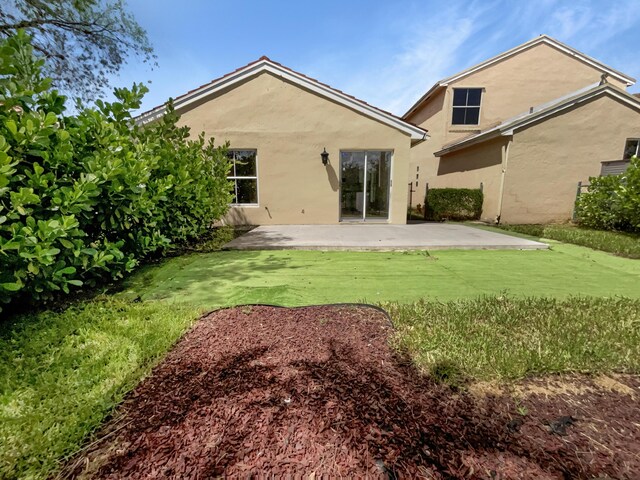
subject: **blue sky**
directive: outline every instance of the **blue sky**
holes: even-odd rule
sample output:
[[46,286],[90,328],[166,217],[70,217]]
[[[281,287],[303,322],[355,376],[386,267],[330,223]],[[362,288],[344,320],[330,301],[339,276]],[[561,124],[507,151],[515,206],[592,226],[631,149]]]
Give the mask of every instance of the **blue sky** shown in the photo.
[[[148,33],[158,55],[158,66],[152,70],[145,64],[129,63],[113,81],[113,86],[127,86],[134,82],[152,81],[142,109],[155,106],[265,55],[278,62],[394,113],[401,114],[436,81],[544,33],[564,42],[618,70],[640,79],[640,0],[498,0],[464,1],[344,0],[340,1],[282,0],[245,1],[241,0],[129,0],[129,8]],[[635,84],[629,91],[640,91]]]

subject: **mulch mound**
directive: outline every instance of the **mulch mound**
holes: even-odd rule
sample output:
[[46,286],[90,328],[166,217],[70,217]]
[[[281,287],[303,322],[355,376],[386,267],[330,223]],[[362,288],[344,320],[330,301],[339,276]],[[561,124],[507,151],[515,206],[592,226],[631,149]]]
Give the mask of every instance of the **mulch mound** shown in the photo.
[[96,441],[67,467],[69,476],[118,479],[247,477],[292,478],[366,477],[380,478],[636,478],[640,471],[640,408],[635,397],[640,386],[636,377],[618,377],[607,388],[597,378],[579,377],[553,385],[537,379],[508,391],[493,388],[456,390],[421,375],[387,344],[392,329],[384,313],[370,307],[344,306],[307,307],[294,309],[254,306],[216,311],[199,321],[146,380],[132,392]]

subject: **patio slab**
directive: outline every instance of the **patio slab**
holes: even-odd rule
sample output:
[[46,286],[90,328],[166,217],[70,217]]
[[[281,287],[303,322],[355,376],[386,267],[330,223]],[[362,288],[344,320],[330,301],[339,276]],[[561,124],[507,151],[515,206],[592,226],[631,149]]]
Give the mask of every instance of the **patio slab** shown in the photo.
[[307,225],[282,225],[260,226],[226,244],[223,248],[234,250],[345,250],[368,251],[459,249],[517,249],[524,250],[547,249],[548,245],[543,243],[463,225],[442,223],[422,223],[405,225],[371,224]]

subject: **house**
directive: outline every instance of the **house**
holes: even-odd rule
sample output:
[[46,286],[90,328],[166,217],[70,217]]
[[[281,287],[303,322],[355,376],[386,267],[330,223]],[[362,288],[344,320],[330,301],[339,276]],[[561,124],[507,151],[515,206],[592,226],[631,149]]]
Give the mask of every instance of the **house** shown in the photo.
[[[264,57],[177,98],[174,103],[181,124],[190,126],[194,134],[202,132],[222,143],[229,140],[233,167],[229,177],[234,189],[234,201],[224,221],[235,224],[335,224],[341,222],[383,222],[397,224],[405,224],[408,198],[407,181],[411,149],[427,139],[427,132],[422,128]],[[166,107],[160,106],[138,117],[139,123],[151,122],[163,115]]]
[[539,223],[569,220],[572,215],[578,182],[588,183],[588,177],[622,172],[631,155],[637,153],[640,146],[640,98],[626,92],[626,88],[634,83],[634,79],[546,35],[542,35],[495,57],[436,83],[403,115],[403,119],[429,130],[430,141],[415,146],[410,151],[409,181],[414,182],[413,204],[422,203],[427,188],[448,187],[482,188],[485,195],[482,216],[483,220],[509,223]]

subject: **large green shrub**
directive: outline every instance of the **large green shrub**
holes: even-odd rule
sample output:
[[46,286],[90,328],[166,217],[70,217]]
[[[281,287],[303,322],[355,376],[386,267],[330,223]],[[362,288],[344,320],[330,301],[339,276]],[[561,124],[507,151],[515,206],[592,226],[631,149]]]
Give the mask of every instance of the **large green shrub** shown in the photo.
[[482,212],[483,198],[483,192],[479,189],[455,188],[434,188],[428,190],[425,200],[425,219],[438,221],[445,220],[453,220],[457,221],[470,220],[476,220],[480,218]]
[[611,230],[617,230],[633,232],[640,232],[640,158],[633,157],[625,173],[613,176],[594,177],[590,178],[590,185],[588,191],[579,196],[576,207],[578,221],[581,225],[592,228]]
[[5,303],[17,296],[43,300],[59,289],[68,293],[70,286],[92,285],[98,280],[119,278],[134,268],[142,258],[199,235],[224,213],[230,200],[226,146],[216,147],[202,136],[190,140],[189,128],[176,126],[178,118],[169,104],[169,113],[156,123],[142,127],[135,124],[130,111],[138,108],[147,87],[134,85],[132,89],[115,89],[115,103],[97,101],[95,108],[77,104],[74,116],[65,114],[66,99],[50,88],[51,81],[41,75],[43,60],[34,57],[28,37],[21,33],[0,43],[0,301]]

